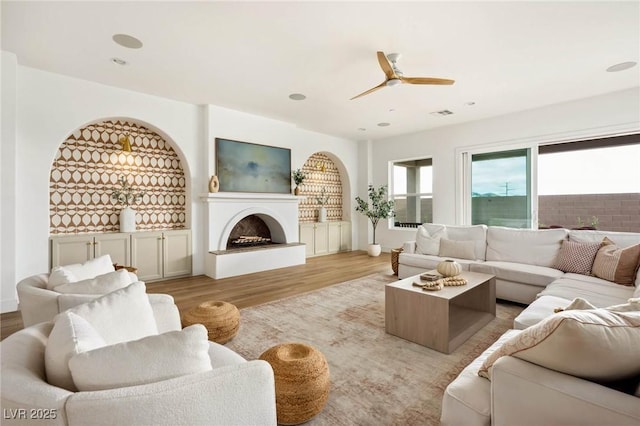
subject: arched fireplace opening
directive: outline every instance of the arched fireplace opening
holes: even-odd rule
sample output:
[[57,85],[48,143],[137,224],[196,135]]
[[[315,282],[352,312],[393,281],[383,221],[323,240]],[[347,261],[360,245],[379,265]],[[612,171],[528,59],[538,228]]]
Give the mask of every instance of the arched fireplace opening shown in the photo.
[[231,250],[240,248],[266,245],[277,244],[273,237],[269,226],[258,214],[251,214],[240,220],[232,229],[227,242],[226,249]]

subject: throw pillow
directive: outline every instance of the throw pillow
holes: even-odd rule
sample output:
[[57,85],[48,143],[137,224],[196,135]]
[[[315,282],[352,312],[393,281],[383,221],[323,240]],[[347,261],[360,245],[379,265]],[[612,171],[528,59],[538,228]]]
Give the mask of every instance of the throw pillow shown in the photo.
[[185,375],[208,371],[212,369],[210,358],[208,352],[209,346],[207,330],[202,324],[196,324],[179,331],[174,331],[129,342],[108,346],[74,355],[68,363],[75,384],[80,391],[93,391],[147,384]]
[[62,284],[54,287],[53,290],[59,293],[66,294],[84,294],[103,295],[125,287],[132,283],[130,274],[126,269],[119,270],[100,275],[90,279]]
[[592,268],[592,274],[597,277],[603,279],[627,286],[633,286],[636,274],[640,261],[640,244],[633,245],[625,248],[620,248],[614,244],[611,240],[605,237],[603,241],[602,246],[598,251],[594,260]]
[[592,266],[596,255],[601,246],[601,243],[578,243],[571,241],[563,240],[557,257],[553,267],[564,272],[570,272],[585,275],[590,275]]
[[475,241],[458,241],[445,239],[443,238],[440,242],[439,256],[444,257],[451,257],[460,259],[464,259],[475,260]]
[[53,268],[48,280],[47,287],[49,290],[61,284],[94,278],[99,275],[105,274],[109,272],[113,272],[115,270],[109,254],[93,259],[89,260],[81,264],[75,264],[60,266]]
[[442,227],[442,229],[431,234],[427,230],[424,226],[420,225],[417,232],[416,239],[416,253],[420,254],[429,255],[439,255],[440,242],[441,238],[447,238],[446,228]]
[[135,340],[158,333],[155,317],[143,282],[135,282],[126,287],[70,309],[74,313],[88,321],[109,345],[127,341]]
[[553,370],[594,381],[610,381],[622,379],[640,374],[640,334],[640,312],[618,312],[607,309],[594,309],[590,310],[568,310],[548,317],[537,324],[526,329],[506,342],[486,359],[478,372],[480,376],[490,379],[492,366],[499,357],[510,355]]
[[101,347],[106,345],[105,341],[87,321],[72,312],[63,312],[56,317],[54,325],[48,339],[44,356],[46,376],[48,384],[72,391],[77,391],[68,364],[73,355]]

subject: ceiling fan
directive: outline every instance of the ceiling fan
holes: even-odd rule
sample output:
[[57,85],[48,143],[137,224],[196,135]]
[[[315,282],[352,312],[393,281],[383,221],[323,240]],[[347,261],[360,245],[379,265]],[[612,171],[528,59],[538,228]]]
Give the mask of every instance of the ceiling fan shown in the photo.
[[397,67],[397,62],[401,55],[397,53],[393,53],[386,55],[381,51],[377,51],[377,57],[380,65],[386,77],[385,81],[378,85],[350,99],[352,100],[371,93],[386,86],[391,87],[402,83],[413,84],[447,85],[451,85],[455,82],[454,80],[428,77],[404,77],[402,72]]

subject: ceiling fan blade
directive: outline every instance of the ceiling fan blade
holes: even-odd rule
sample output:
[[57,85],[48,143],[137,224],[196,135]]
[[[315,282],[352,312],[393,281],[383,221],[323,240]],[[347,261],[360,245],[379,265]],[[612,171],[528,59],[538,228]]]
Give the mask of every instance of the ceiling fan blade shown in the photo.
[[372,88],[350,99],[351,100],[364,96],[373,92],[377,90],[386,86],[387,81],[385,81],[379,85]]
[[454,84],[455,80],[437,78],[417,77],[400,77],[400,79],[403,83],[414,84],[420,84],[441,85],[450,85]]
[[383,51],[378,51],[377,53],[377,57],[380,65],[388,80],[389,79],[397,78],[397,77],[390,64],[386,56]]

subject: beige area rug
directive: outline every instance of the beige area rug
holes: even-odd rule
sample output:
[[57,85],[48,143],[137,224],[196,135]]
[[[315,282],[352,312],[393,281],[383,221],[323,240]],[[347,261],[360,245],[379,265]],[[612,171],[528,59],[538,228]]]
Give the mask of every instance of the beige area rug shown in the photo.
[[302,342],[314,346],[326,356],[329,365],[331,380],[330,396],[325,408],[307,424],[312,425],[435,425],[439,422],[443,391],[462,369],[512,326],[513,319],[523,309],[516,305],[498,304],[496,318],[451,354],[447,355],[385,333],[384,308],[384,285],[398,278],[391,275],[375,274],[369,276],[324,288],[313,292],[241,310],[241,325],[238,335],[226,345],[248,359],[257,359],[264,351],[277,344],[287,342]]

